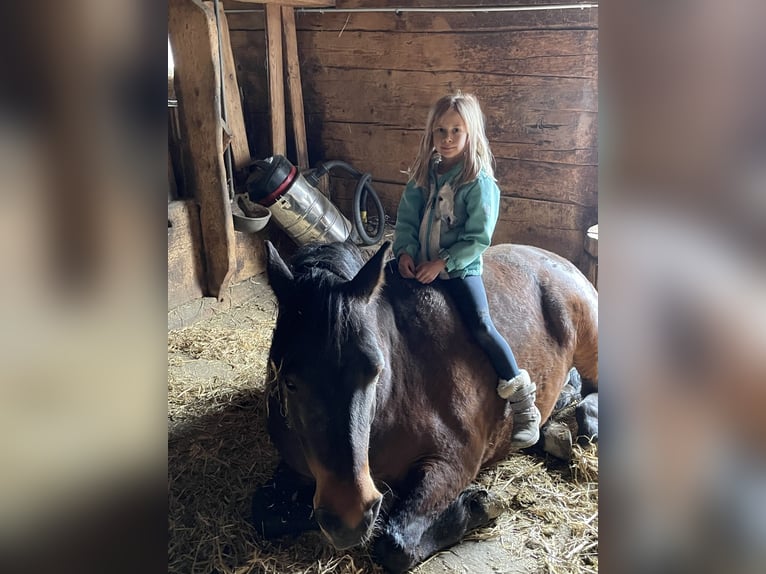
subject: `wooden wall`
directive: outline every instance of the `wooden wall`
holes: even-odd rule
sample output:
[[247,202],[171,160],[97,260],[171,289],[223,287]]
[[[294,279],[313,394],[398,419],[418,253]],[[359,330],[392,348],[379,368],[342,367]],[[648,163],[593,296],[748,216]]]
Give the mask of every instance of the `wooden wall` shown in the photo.
[[[340,13],[295,11],[310,163],[339,158],[373,175],[374,184],[388,215],[393,219],[406,178],[403,172],[413,160],[430,105],[443,94],[459,89],[477,94],[487,118],[487,131],[497,162],[496,173],[502,193],[501,214],[493,241],[527,243],[547,248],[585,266],[583,247],[587,228],[597,222],[597,9],[522,12],[480,12],[411,13],[371,12]],[[270,156],[264,23],[263,12],[227,13],[253,156]],[[333,199],[348,216],[354,186],[341,183],[333,186]],[[383,0],[336,0],[336,8],[387,6]],[[554,3],[542,0],[518,2],[458,2],[462,5],[505,6]],[[409,6],[456,6],[458,1],[397,3]],[[227,10],[262,7],[226,1]],[[290,141],[287,156],[294,158]]]

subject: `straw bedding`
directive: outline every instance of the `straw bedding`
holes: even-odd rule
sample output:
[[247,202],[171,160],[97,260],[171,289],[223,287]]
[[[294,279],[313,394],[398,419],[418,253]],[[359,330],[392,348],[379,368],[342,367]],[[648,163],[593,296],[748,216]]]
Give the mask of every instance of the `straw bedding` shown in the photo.
[[[168,332],[168,420],[169,574],[248,574],[253,573],[350,574],[383,572],[363,549],[336,552],[317,531],[274,543],[259,540],[249,524],[249,502],[254,489],[269,478],[277,463],[277,454],[267,436],[264,387],[265,364],[276,314],[271,293],[264,281],[252,282],[255,292],[251,300],[192,326]],[[476,482],[501,496],[508,510],[492,525],[469,535],[468,539],[502,546],[507,556],[503,563],[532,559],[537,566],[529,572],[574,573],[598,571],[598,464],[596,444],[577,448],[569,465],[543,455],[518,455],[482,473]],[[428,561],[415,572],[429,573]]]

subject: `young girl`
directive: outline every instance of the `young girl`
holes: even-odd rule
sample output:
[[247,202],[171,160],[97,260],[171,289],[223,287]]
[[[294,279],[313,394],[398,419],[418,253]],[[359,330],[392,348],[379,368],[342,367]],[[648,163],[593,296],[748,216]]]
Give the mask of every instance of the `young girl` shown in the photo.
[[513,413],[512,447],[524,448],[535,444],[539,438],[540,413],[535,404],[535,387],[526,371],[519,369],[509,345],[496,329],[489,315],[488,303],[482,278],[482,253],[489,247],[498,216],[500,193],[493,176],[493,157],[485,134],[484,117],[477,99],[473,95],[458,93],[437,100],[429,113],[419,152],[410,170],[410,177],[398,207],[393,248],[401,276],[427,284],[440,278],[456,304],[473,337],[485,351],[499,376],[498,395],[509,400]]

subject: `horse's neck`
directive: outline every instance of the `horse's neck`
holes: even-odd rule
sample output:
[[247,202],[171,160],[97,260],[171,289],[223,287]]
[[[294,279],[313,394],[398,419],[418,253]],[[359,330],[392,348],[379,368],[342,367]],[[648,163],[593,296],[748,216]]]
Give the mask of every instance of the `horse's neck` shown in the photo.
[[378,394],[377,399],[379,408],[391,399],[392,387],[400,370],[396,350],[399,346],[401,336],[396,327],[396,322],[393,308],[389,300],[384,296],[379,298],[376,304],[375,325],[379,347],[384,357],[384,367],[378,378]]

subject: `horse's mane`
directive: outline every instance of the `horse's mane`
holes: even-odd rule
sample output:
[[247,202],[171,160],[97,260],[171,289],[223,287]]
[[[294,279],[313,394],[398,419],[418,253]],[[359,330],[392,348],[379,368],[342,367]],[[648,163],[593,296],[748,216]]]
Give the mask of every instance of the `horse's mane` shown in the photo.
[[341,347],[355,321],[356,315],[350,312],[353,302],[338,286],[353,279],[364,263],[361,252],[353,243],[312,244],[301,246],[292,259],[292,270],[304,320],[313,322],[317,329],[326,328],[325,340],[334,342],[335,350],[340,357]]
[[305,275],[312,277],[316,275],[324,276],[328,274],[344,281],[351,280],[361,268],[364,262],[360,251],[354,244],[345,242],[343,243],[338,242],[327,244],[311,244],[303,246],[294,254],[292,261],[293,272],[296,279]]

